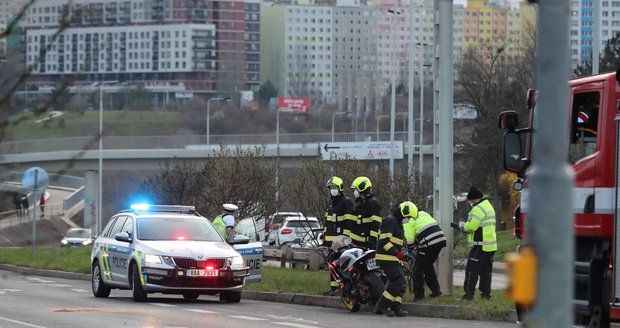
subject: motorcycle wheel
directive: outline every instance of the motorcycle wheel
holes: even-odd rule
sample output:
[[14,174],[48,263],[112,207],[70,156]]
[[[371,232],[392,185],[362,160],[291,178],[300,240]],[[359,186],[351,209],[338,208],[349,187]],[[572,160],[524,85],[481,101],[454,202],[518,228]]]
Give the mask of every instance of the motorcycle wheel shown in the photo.
[[361,305],[358,301],[351,298],[347,295],[341,291],[341,299],[346,309],[350,311],[351,312],[358,312],[361,307]]
[[369,305],[373,311],[376,304],[382,295],[385,289],[385,285],[378,272],[373,271],[367,273],[362,279],[365,285],[369,287],[368,291],[369,295],[368,294],[369,300]]

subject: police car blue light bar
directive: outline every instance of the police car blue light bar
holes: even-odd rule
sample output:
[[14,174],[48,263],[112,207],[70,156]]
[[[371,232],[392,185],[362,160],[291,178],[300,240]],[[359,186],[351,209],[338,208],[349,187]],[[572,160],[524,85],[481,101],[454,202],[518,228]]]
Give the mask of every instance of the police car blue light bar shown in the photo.
[[182,213],[195,212],[195,206],[179,205],[162,205],[140,204],[133,204],[129,207],[133,210],[143,212],[180,212]]

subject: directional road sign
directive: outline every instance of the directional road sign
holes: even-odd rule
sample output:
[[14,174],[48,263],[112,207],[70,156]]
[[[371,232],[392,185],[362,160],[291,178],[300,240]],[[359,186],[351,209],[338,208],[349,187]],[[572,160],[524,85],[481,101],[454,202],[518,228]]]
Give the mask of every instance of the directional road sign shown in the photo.
[[[349,159],[368,160],[384,160],[390,158],[390,142],[329,142],[327,143],[320,143],[321,153],[323,160]],[[394,141],[393,158],[396,159],[403,159],[403,141]]]
[[[47,189],[49,182],[49,177],[47,172],[43,168],[37,167],[32,167],[25,171],[22,179],[22,183],[24,187],[28,192],[32,192],[36,195],[35,200]],[[36,183],[36,191],[35,188],[35,181]],[[36,181],[34,180],[36,175]]]

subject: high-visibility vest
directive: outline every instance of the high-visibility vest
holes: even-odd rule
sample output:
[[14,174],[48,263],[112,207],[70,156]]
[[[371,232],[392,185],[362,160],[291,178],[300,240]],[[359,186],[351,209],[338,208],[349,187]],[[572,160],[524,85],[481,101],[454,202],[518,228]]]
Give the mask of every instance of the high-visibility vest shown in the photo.
[[468,243],[470,247],[478,246],[482,246],[482,250],[486,252],[497,251],[496,226],[496,220],[495,211],[491,204],[487,199],[484,199],[472,207],[468,216],[468,220],[463,227],[463,231],[468,233]]
[[226,230],[226,225],[224,221],[223,220],[224,215],[222,214],[220,215],[219,215],[213,220],[213,224],[215,227],[221,234],[224,238],[225,239],[229,238],[228,237],[228,234]]
[[403,227],[407,244],[410,245],[417,243],[420,248],[430,247],[435,245],[444,247],[446,244],[446,239],[443,232],[434,218],[426,212],[420,211],[416,219],[410,219]]

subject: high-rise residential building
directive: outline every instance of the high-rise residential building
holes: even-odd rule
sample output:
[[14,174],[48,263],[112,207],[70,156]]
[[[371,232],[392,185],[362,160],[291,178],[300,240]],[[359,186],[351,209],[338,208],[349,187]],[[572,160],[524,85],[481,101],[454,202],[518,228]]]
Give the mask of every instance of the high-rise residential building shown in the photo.
[[572,69],[580,65],[592,64],[592,54],[595,35],[595,31],[599,32],[600,51],[602,53],[605,43],[617,33],[620,32],[620,1],[612,1],[604,0],[599,2],[599,6],[598,19],[595,18],[594,0],[570,0],[570,57]]
[[[15,16],[21,9],[24,4],[25,0],[0,0],[0,34],[3,34],[9,26],[13,20]],[[0,40],[0,57],[5,58],[7,55],[7,47],[9,43],[8,37],[2,37]]]
[[333,91],[332,80],[333,68],[332,47],[333,43],[333,8],[317,6],[269,5],[262,5],[260,16],[260,34],[267,37],[261,38],[261,81],[270,80],[278,90],[280,95],[288,97],[309,97],[313,103],[325,101],[326,97],[333,97]]
[[[161,90],[161,99],[167,99],[171,96],[183,97],[188,94],[207,95],[259,88],[259,54],[259,4],[254,0],[236,2],[205,0],[145,0],[134,1],[108,0],[82,0],[70,2],[63,0],[37,1],[29,8],[23,25],[26,29],[26,62],[34,65],[33,80],[39,83],[56,82],[69,75],[76,78],[78,83],[111,80],[122,82],[143,83],[150,91]],[[63,26],[63,17],[69,18],[72,22],[68,27]],[[39,59],[41,49],[47,49],[45,56]],[[57,30],[67,27],[55,38]]]

